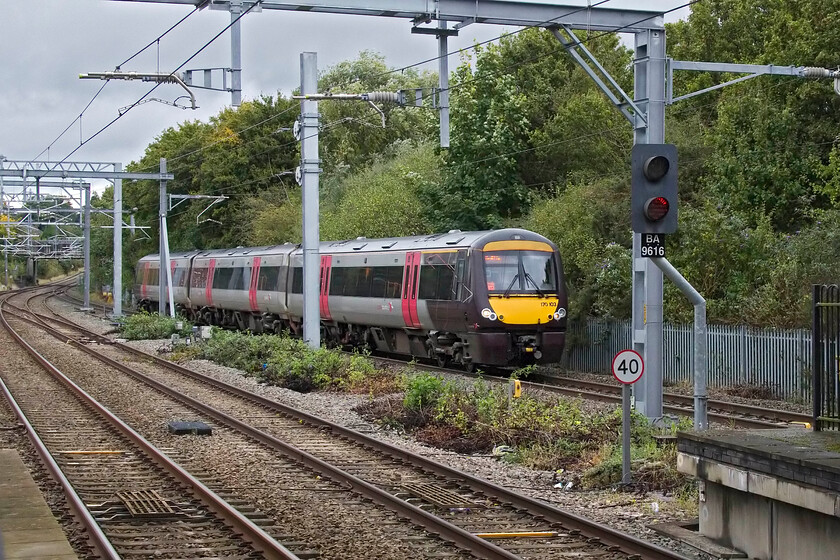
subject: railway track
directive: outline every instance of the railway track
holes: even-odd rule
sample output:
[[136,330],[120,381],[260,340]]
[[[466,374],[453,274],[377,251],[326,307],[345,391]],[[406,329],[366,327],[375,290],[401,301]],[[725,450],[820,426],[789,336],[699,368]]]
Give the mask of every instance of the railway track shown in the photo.
[[[712,399],[707,400],[709,419],[721,424],[749,428],[776,428],[791,424],[811,424],[812,415]],[[577,396],[592,400],[613,403],[621,403],[621,387],[614,384],[603,383],[544,373],[532,375],[530,380],[520,382],[525,386],[572,396]],[[687,417],[693,416],[694,404],[693,397],[666,392],[663,396],[664,400],[663,410],[667,413]],[[429,365],[422,365],[426,369],[458,375],[477,377],[478,373],[455,369]],[[507,383],[507,377],[482,371],[481,377]],[[394,363],[405,363],[404,360],[377,356],[378,360]],[[67,300],[81,301],[64,294]]]
[[[354,495],[379,505],[425,530],[425,534],[457,544],[460,550],[481,558],[566,558],[593,555],[607,559],[622,558],[669,559],[684,558],[677,554],[470,476],[377,440],[223,383],[123,345],[117,344],[63,320],[50,319],[100,345],[97,359],[155,388],[212,420],[213,424],[243,433],[270,451],[266,457],[282,455],[304,466]],[[52,334],[72,346],[92,353],[95,345],[75,341],[74,336],[51,329]],[[131,366],[124,364],[126,351],[134,356]],[[30,310],[30,314],[46,322],[46,315]],[[213,409],[203,403],[213,401]],[[258,419],[256,427],[248,419]],[[417,534],[417,543],[424,540]]]
[[[778,428],[796,424],[809,424],[812,416],[788,411],[772,409],[718,400],[708,400],[708,418],[722,425],[749,428]],[[621,387],[617,385],[548,374],[532,374],[528,380],[520,380],[523,390],[534,389],[601,402],[621,404]],[[689,417],[693,416],[694,405],[693,397],[668,393],[664,393],[663,409],[665,413]],[[491,372],[467,372],[463,370],[425,364],[416,366],[423,370],[484,379],[488,381],[507,384],[511,381],[508,376]],[[377,356],[376,360],[384,362],[404,365],[406,360]]]
[[[810,423],[812,418],[807,414],[756,406],[713,399],[708,399],[709,414],[715,413],[718,418],[724,419],[730,416],[737,418],[755,419],[766,424],[756,424],[757,427],[778,427],[779,423],[797,424]],[[615,395],[620,398],[621,387],[611,384],[576,379],[563,376],[543,375],[538,378],[542,383],[554,385],[560,384],[586,391]],[[686,415],[693,412],[694,403],[693,397],[665,392],[663,396],[670,412],[684,410]]]
[[63,488],[73,514],[85,530],[93,553],[102,558],[115,559],[130,555],[162,558],[177,554],[185,558],[206,558],[212,549],[222,551],[231,558],[299,558],[211,491],[95,400],[25,341],[20,333],[20,319],[12,319],[4,308],[9,297],[0,304],[0,322],[8,335],[31,355],[28,367],[15,367],[4,374],[0,387],[18,419],[25,427],[39,455],[53,477]]

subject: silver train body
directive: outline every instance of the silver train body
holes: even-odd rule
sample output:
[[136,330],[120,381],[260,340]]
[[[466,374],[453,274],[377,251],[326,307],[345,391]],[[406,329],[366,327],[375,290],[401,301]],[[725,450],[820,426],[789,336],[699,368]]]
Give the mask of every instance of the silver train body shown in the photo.
[[[436,360],[439,364],[458,363],[470,369],[477,365],[512,366],[559,361],[565,341],[567,297],[560,256],[554,243],[539,235],[519,228],[480,232],[453,232],[404,238],[360,239],[321,243],[318,285],[322,337],[326,342]],[[172,292],[177,312],[198,323],[261,332],[289,331],[300,336],[303,312],[303,251],[299,245],[286,245],[187,252],[171,254]],[[133,292],[140,308],[157,310],[159,298],[159,255],[149,255],[138,261]]]

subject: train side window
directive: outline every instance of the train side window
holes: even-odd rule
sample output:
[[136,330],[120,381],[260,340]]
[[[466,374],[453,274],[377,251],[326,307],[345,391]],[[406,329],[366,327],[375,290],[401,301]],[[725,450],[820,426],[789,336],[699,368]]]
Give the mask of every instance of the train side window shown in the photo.
[[277,278],[273,286],[276,291],[285,292],[288,288],[287,284],[288,280],[288,276],[289,266],[277,266],[278,271]]
[[455,295],[459,301],[466,301],[468,296],[469,291],[466,285],[467,281],[467,252],[459,249],[456,262],[456,276]]
[[387,273],[387,267],[374,267],[372,270],[372,282],[371,286],[370,297],[379,298],[384,298],[386,295]]
[[138,284],[143,284],[144,268],[142,268],[142,263],[140,263],[140,264],[136,270],[135,279],[135,283]]
[[206,268],[193,268],[192,275],[190,285],[193,288],[205,288],[207,279],[208,269]]
[[280,268],[275,266],[266,266],[259,269],[257,286],[257,290],[262,291],[275,291],[277,286]]
[[293,271],[292,288],[292,293],[299,294],[303,294],[303,267],[294,267]]
[[358,297],[370,297],[371,293],[372,269],[370,266],[359,269],[358,282],[356,286],[356,291],[355,295]]
[[159,285],[159,269],[153,269],[155,270],[150,270],[150,279],[148,283],[150,285]]
[[418,298],[422,300],[438,299],[436,296],[439,271],[437,267],[430,265],[423,265],[420,270],[420,285]]
[[450,267],[445,265],[438,267],[439,272],[436,299],[443,300],[450,300],[454,299],[454,276],[455,278],[454,270]]
[[331,276],[329,290],[329,295],[339,296],[344,294],[346,275],[346,269],[341,267],[331,267]]
[[[228,289],[235,290],[244,290],[247,285],[250,289],[250,274],[245,272],[251,270],[245,267],[235,267],[231,269],[230,278],[228,286]],[[245,282],[246,273],[248,276],[248,283]]]
[[233,273],[234,268],[216,268],[214,273],[212,285],[213,289],[228,289],[230,284]]
[[387,268],[386,279],[386,287],[385,298],[400,298],[402,286],[403,267],[399,266],[384,267]]

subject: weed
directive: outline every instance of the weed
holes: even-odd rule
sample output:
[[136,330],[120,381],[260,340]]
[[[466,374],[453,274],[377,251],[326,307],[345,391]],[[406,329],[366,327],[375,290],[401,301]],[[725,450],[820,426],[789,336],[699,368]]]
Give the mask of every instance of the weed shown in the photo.
[[[186,320],[180,317],[175,318],[161,315],[154,313],[141,312],[126,317],[120,328],[121,336],[129,340],[163,339],[171,337],[172,334],[179,334],[185,336],[191,332],[192,324]],[[178,322],[182,323],[182,327],[179,331],[176,327]]]
[[406,409],[411,410],[418,411],[435,407],[439,398],[441,397],[444,391],[444,386],[442,378],[428,374],[420,374],[411,378],[408,382],[403,403]]
[[779,400],[772,387],[766,384],[750,383],[739,383],[725,388],[724,392],[729,395],[748,399]]
[[169,359],[178,362],[184,362],[195,359],[200,358],[202,354],[202,349],[197,345],[178,344],[173,346]]

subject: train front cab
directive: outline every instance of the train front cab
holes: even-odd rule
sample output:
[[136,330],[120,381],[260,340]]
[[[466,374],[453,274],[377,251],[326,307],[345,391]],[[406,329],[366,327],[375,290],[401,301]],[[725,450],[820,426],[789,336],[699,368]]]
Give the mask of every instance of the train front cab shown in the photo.
[[476,303],[471,308],[473,323],[466,335],[470,356],[474,363],[505,364],[551,363],[560,361],[565,341],[567,300],[563,279],[562,264],[556,248],[546,239],[526,232],[512,234],[505,239],[490,239],[478,250],[471,251],[472,283]]

